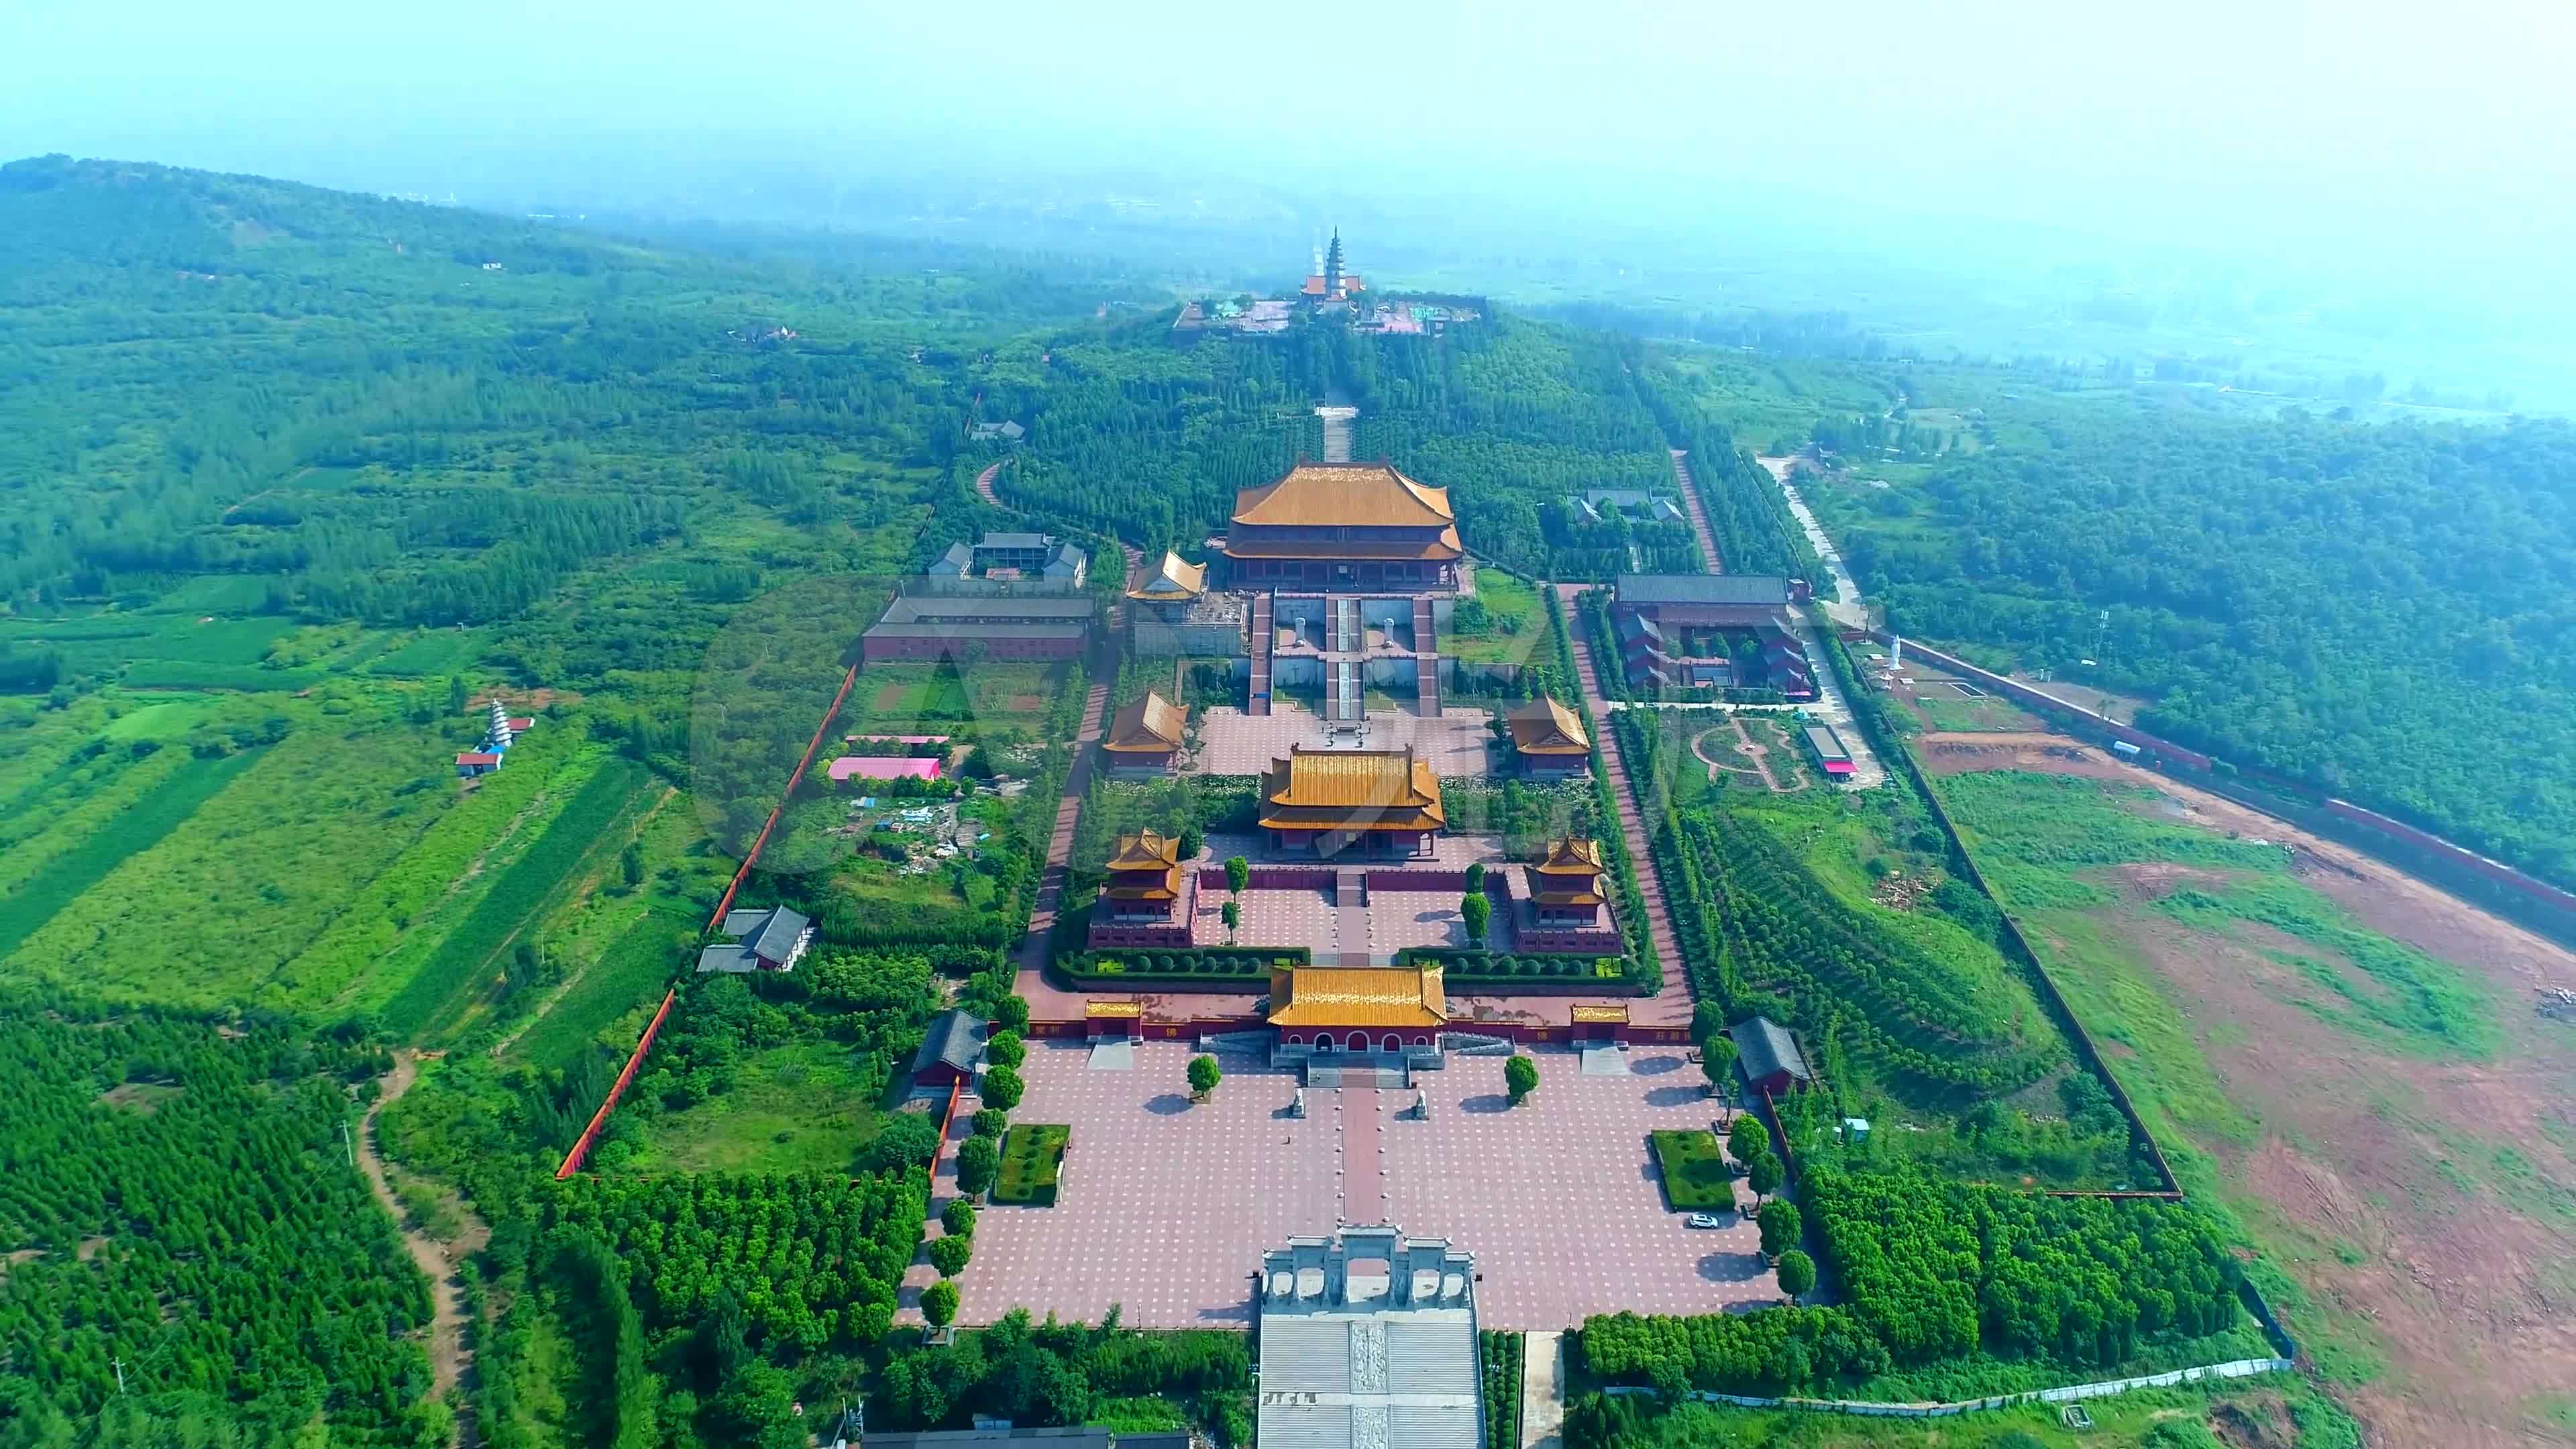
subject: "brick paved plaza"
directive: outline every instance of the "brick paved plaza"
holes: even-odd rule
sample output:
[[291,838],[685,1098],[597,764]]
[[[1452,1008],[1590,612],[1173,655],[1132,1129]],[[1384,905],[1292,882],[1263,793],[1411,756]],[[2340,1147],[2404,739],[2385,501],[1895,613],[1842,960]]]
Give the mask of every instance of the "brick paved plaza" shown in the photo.
[[1184,1082],[1187,1046],[1147,1042],[1129,1071],[1090,1071],[1084,1049],[1032,1045],[1018,1120],[1073,1125],[1058,1205],[1048,1208],[988,1207],[979,1223],[973,1260],[961,1278],[961,1322],[986,1323],[1014,1305],[1089,1321],[1119,1302],[1129,1326],[1167,1328],[1247,1324],[1251,1271],[1263,1246],[1351,1221],[1391,1220],[1411,1232],[1448,1235],[1477,1256],[1486,1326],[1502,1329],[1557,1329],[1601,1311],[1709,1312],[1777,1297],[1750,1223],[1696,1231],[1664,1208],[1646,1142],[1649,1129],[1706,1124],[1712,1112],[1695,1071],[1676,1052],[1636,1051],[1627,1076],[1583,1076],[1572,1052],[1539,1050],[1542,1087],[1522,1108],[1506,1109],[1500,1058],[1452,1057],[1447,1069],[1416,1074],[1433,1101],[1431,1121],[1411,1118],[1411,1092],[1311,1090],[1306,1120],[1285,1117],[1296,1078],[1240,1053],[1224,1057],[1227,1076],[1210,1102],[1191,1105]]
[[[1205,709],[1199,720],[1200,745],[1188,773],[1220,775],[1257,775],[1296,745],[1319,749],[1327,743],[1323,720],[1300,705],[1280,699],[1269,717],[1250,716],[1235,708],[1222,706]],[[1365,748],[1381,750],[1413,746],[1438,777],[1481,777],[1489,773],[1489,757],[1495,740],[1487,728],[1488,714],[1483,708],[1451,707],[1438,719],[1427,719],[1405,711],[1371,710],[1366,717]]]

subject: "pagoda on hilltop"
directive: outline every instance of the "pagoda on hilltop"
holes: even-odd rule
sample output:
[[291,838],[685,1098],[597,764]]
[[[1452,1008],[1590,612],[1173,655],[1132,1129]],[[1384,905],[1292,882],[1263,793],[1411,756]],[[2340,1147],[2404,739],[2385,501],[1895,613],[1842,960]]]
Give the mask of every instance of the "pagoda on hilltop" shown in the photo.
[[1313,305],[1347,305],[1356,294],[1367,290],[1359,277],[1346,271],[1343,245],[1336,226],[1332,234],[1329,246],[1316,254],[1313,271],[1305,280],[1301,294]]

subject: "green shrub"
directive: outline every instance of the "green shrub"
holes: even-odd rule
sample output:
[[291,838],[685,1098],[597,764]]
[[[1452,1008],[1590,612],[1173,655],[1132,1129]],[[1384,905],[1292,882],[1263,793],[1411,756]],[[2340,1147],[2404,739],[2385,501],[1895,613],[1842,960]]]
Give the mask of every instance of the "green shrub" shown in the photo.
[[931,1242],[928,1247],[929,1261],[943,1278],[953,1278],[963,1270],[970,1258],[972,1250],[970,1239],[958,1236],[945,1236]]
[[942,1211],[940,1220],[944,1232],[953,1237],[971,1239],[976,1227],[976,1211],[973,1202],[963,1196],[951,1201]]

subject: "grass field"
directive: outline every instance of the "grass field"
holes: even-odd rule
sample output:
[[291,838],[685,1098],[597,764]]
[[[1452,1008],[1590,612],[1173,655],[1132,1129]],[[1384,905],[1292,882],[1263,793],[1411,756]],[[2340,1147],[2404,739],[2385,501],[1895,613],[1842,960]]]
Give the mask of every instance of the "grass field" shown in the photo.
[[424,964],[383,1007],[384,1021],[399,1035],[436,1039],[455,1032],[485,995],[506,951],[537,923],[544,911],[578,886],[585,866],[621,850],[629,834],[616,821],[636,805],[647,786],[643,769],[625,760],[608,760],[580,776],[578,789],[565,791],[556,812],[513,858],[494,861],[478,880],[479,896]]
[[2270,820],[2095,764],[2051,762],[2056,773],[1977,769],[1935,776],[1975,854],[2163,1144],[2185,1189],[2261,1252],[2251,1270],[2336,1395],[2376,1438],[2405,1443],[2456,1432],[2461,1442],[2550,1443],[2567,1363],[2560,1349],[2576,1294],[2576,1142],[2563,1113],[2545,1106],[2576,1073],[2576,1042],[2531,1012],[2506,1009],[2516,982],[2568,968],[2570,957],[2371,863],[2333,854]]
[[1475,571],[1476,599],[1482,604],[1485,617],[1479,628],[1459,627],[1453,615],[1452,628],[1442,637],[1442,649],[1463,663],[1521,662],[1550,657],[1546,614],[1534,585],[1497,567],[1485,566]]
[[2304,1382],[2288,1376],[2274,1376],[2211,1391],[2197,1386],[2143,1390],[2085,1404],[2094,1427],[2079,1432],[2064,1423],[2054,1405],[2031,1405],[1925,1420],[1689,1404],[1651,1418],[1647,1424],[1613,1441],[1617,1449],[1880,1449],[2220,1449],[2358,1449],[2349,1429]]
[[1061,1161],[1069,1144],[1070,1126],[1063,1124],[1024,1123],[1009,1126],[1002,1141],[1000,1171],[992,1192],[994,1201],[1049,1206],[1055,1202]]
[[879,1132],[884,1115],[870,1098],[868,1080],[847,1047],[824,1040],[785,1044],[748,1056],[739,1064],[732,1087],[682,1111],[653,1117],[647,1143],[622,1169],[638,1173],[851,1171],[858,1155]]
[[[138,852],[150,850],[253,764],[264,751],[253,750],[215,761],[188,761],[179,751],[167,751],[182,768],[133,772],[133,781],[146,789],[131,805],[122,805],[111,795],[101,801],[117,810],[111,820],[95,820],[75,844],[36,863],[0,900],[0,958],[6,958],[55,916]],[[9,862],[13,876],[18,873],[20,852],[13,851]]]
[[305,713],[282,741],[233,774],[162,837],[129,853],[27,937],[14,957],[22,974],[83,998],[206,1006],[251,1002],[294,1005],[295,997],[280,972],[351,905],[350,882],[370,879],[411,844],[456,800],[447,731],[403,722]]
[[1656,1130],[1650,1137],[1669,1206],[1677,1212],[1728,1211],[1736,1206],[1731,1174],[1719,1139],[1707,1130]]

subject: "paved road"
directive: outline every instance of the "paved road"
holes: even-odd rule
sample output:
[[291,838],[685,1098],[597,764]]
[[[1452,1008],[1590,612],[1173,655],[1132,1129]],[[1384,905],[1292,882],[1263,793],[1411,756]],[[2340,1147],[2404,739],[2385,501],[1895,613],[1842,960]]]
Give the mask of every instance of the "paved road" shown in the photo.
[[1609,728],[1609,706],[1574,601],[1582,586],[1560,583],[1556,587],[1568,621],[1574,656],[1620,819],[1620,828],[1645,901],[1650,944],[1662,973],[1663,989],[1653,999],[1630,1001],[1631,1023],[1660,1026],[1687,1025],[1692,1013],[1692,1000],[1678,954],[1678,938],[1672,925],[1660,876],[1641,824],[1637,794],[1615,732]]
[[1013,460],[1006,457],[989,465],[979,473],[975,485],[976,492],[989,505],[998,509],[1007,509],[1008,505],[998,498],[995,488],[995,481],[1000,470]]
[[1565,1416],[1563,1334],[1558,1331],[1533,1331],[1524,1335],[1524,1383],[1522,1397],[1523,1414],[1521,1443],[1524,1449],[1561,1449],[1563,1420]]
[[1356,407],[1327,405],[1317,407],[1314,412],[1322,421],[1324,461],[1330,463],[1347,463],[1351,461],[1352,428],[1358,411]]
[[1700,491],[1684,450],[1669,449],[1671,461],[1707,573],[1724,573],[1723,558],[1717,546]]
[[1090,782],[1099,740],[1105,730],[1110,688],[1105,684],[1092,685],[1084,709],[1084,723],[1075,743],[1076,754],[1061,797],[1027,936],[1019,953],[1016,980],[1017,993],[1029,1002],[1034,1020],[1080,1020],[1085,997],[1050,985],[1045,976],[1051,936],[1068,872],[1069,857],[1081,804]]

